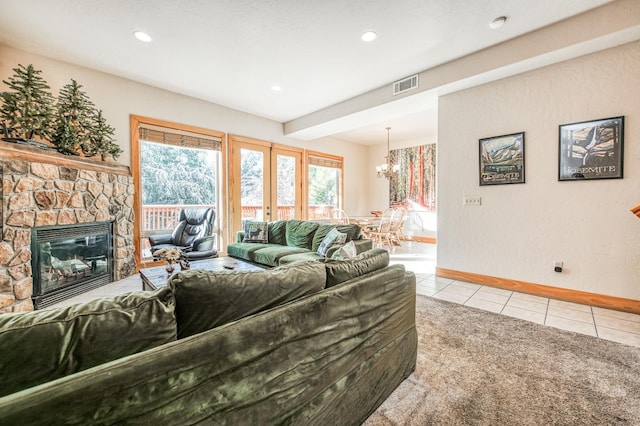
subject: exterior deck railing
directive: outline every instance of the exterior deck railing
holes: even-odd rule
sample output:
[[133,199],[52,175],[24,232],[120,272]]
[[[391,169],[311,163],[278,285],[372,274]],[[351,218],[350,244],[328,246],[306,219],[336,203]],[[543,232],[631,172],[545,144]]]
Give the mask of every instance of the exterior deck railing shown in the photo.
[[[212,207],[215,211],[215,206],[197,205],[144,205],[142,208],[142,228],[146,234],[162,231],[168,231],[173,230],[176,226],[179,211],[185,208],[194,207]],[[295,215],[295,206],[278,206],[277,213],[277,218],[269,219],[265,217],[261,206],[242,206],[242,219],[249,219],[272,220],[283,220],[292,219]],[[311,220],[316,220],[329,219],[334,206],[326,206],[309,206],[307,219]]]
[[212,207],[215,211],[215,206],[207,205],[143,205],[142,210],[142,229],[147,233],[152,233],[156,231],[170,231],[176,228],[179,211],[186,208],[196,207]]

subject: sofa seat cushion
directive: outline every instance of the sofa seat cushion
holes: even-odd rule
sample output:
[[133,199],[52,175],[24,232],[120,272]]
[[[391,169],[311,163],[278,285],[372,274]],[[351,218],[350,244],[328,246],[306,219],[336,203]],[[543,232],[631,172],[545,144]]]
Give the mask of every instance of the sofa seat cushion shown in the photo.
[[[254,253],[258,250],[269,247],[269,244],[257,243],[235,243],[227,245],[227,255],[251,261],[254,261]],[[271,246],[282,247],[278,245],[272,244]]]
[[306,253],[310,251],[305,248],[282,246],[269,246],[253,252],[253,260],[257,263],[270,266],[278,266],[280,257],[281,258],[288,255],[300,253]]
[[289,220],[286,224],[286,229],[285,233],[287,246],[303,248],[310,250],[312,249],[312,244],[315,233],[320,223],[300,220]]
[[325,265],[320,262],[301,262],[261,271],[217,271],[191,270],[172,275],[167,284],[174,292],[176,299],[176,309],[178,338],[184,338],[268,309],[319,291],[323,289],[326,281]]
[[375,248],[363,252],[354,257],[346,259],[325,259],[324,264],[326,268],[327,278],[326,287],[328,288],[376,270],[381,269],[389,265],[389,254],[386,250],[379,248]]
[[175,311],[175,300],[171,289],[163,288],[153,292],[133,292],[112,298],[105,298],[61,308],[54,308],[22,313],[0,315],[0,375],[1,379],[0,396],[6,395],[114,360],[168,343],[176,340],[177,329]]
[[308,252],[303,253],[289,254],[284,256],[279,259],[279,265],[283,265],[288,264],[295,262],[310,261],[317,261],[323,258],[316,253],[308,251]]

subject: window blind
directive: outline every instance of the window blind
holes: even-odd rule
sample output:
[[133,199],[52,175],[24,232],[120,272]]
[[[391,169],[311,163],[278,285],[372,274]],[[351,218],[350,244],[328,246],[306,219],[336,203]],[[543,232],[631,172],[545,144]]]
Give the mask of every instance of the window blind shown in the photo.
[[212,150],[221,151],[222,147],[222,142],[220,137],[167,128],[166,127],[154,126],[149,124],[141,123],[139,129],[139,139],[144,141],[160,143],[169,145]]
[[342,168],[342,158],[339,159],[331,157],[325,157],[313,155],[309,155],[308,159],[309,165],[333,168]]

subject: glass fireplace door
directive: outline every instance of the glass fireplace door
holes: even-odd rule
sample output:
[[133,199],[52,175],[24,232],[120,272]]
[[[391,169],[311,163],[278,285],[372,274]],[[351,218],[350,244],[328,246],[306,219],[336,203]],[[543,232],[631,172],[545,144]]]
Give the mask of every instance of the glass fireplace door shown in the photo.
[[89,224],[64,225],[49,227],[34,228],[32,232],[32,242],[33,298],[36,309],[48,306],[57,302],[113,281],[112,225],[109,221]]

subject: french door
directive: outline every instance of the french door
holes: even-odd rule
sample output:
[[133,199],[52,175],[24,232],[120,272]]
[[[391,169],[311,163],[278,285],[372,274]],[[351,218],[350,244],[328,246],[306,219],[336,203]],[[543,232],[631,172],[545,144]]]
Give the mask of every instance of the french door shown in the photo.
[[231,229],[230,241],[234,241],[235,232],[243,229],[243,224],[245,220],[266,221],[297,219],[302,219],[303,215],[302,200],[302,160],[303,150],[296,148],[245,137],[229,135],[231,155],[230,168],[231,184],[230,193]]

